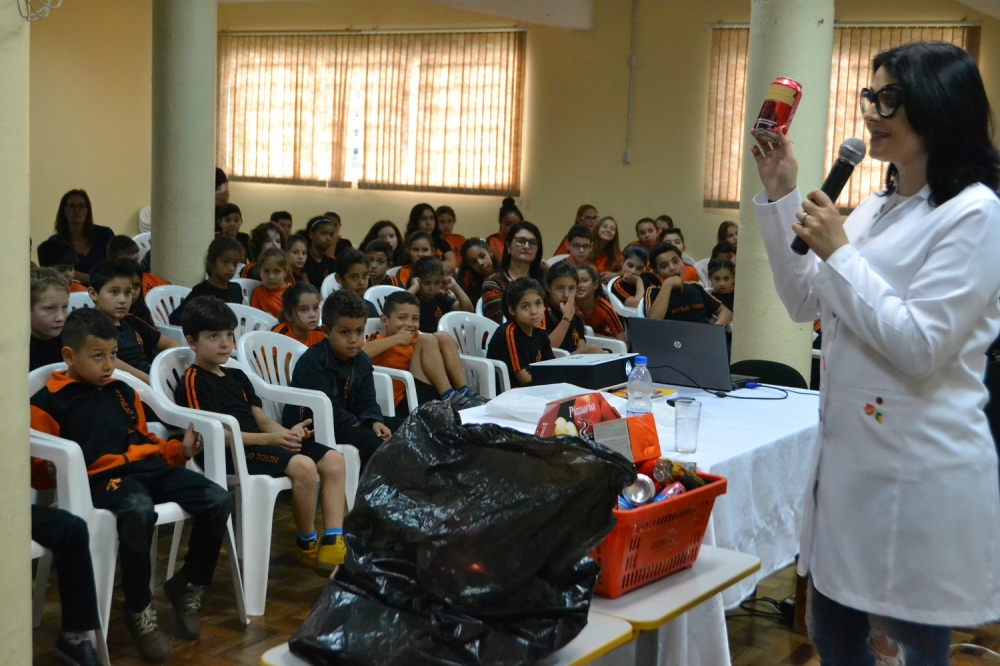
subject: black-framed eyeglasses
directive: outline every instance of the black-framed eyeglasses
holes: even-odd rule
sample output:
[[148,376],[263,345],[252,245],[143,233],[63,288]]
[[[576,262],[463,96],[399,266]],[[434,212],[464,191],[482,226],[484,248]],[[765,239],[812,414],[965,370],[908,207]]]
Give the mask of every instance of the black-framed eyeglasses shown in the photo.
[[899,86],[894,84],[890,84],[885,86],[877,91],[873,91],[868,88],[862,88],[860,95],[860,105],[862,113],[865,113],[869,104],[873,104],[878,115],[886,119],[890,119],[896,114],[903,102],[903,89]]

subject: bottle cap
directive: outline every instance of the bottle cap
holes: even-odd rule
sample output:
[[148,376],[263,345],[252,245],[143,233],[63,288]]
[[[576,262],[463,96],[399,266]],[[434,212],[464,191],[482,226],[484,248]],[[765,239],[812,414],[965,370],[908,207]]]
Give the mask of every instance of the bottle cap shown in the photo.
[[643,356],[637,356],[634,362],[638,365],[646,365],[647,363],[647,357]]

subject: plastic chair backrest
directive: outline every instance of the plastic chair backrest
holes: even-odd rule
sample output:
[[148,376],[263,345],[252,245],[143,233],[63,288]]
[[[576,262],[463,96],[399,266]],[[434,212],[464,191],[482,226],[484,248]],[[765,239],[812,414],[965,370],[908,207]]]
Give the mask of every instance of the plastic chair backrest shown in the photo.
[[483,299],[480,297],[477,301],[475,307],[475,314],[479,316],[483,316]]
[[402,289],[388,285],[376,285],[368,289],[365,293],[364,299],[373,303],[378,313],[381,314],[383,305],[386,298],[390,294],[397,291],[403,291]]
[[147,205],[142,208],[139,213],[139,228],[141,232],[151,232],[151,206]]
[[645,316],[645,297],[639,301],[637,308],[637,312],[636,316],[644,318]]
[[307,349],[306,345],[288,336],[268,331],[250,331],[240,338],[238,345],[238,358],[240,363],[270,385],[289,387],[295,364],[299,356]]
[[29,398],[43,388],[51,376],[53,372],[60,371],[65,371],[67,367],[66,363],[55,363],[37,368],[29,373]]
[[553,256],[548,259],[545,263],[550,267],[555,264],[566,259],[570,254],[559,254]]
[[188,287],[173,285],[164,285],[152,289],[147,293],[145,298],[147,306],[151,313],[154,323],[159,326],[169,324],[169,316],[181,303],[192,290]]
[[322,283],[320,291],[322,299],[328,298],[334,291],[338,291],[340,289],[340,285],[336,278],[336,274],[334,273],[327,276]]
[[151,249],[151,233],[147,231],[132,237],[133,241],[139,246],[139,261],[141,262],[145,256]]
[[605,287],[605,291],[613,307],[620,317],[624,317],[638,316],[638,308],[627,306],[624,303],[614,292],[612,288],[615,283],[621,277],[614,277]]
[[386,272],[387,275],[396,276],[399,272],[402,267],[403,266],[395,266],[393,267],[388,269]]
[[236,278],[231,281],[238,283],[240,285],[243,295],[243,304],[249,306],[251,302],[252,293],[255,288],[263,285],[262,281],[246,278]]
[[386,329],[382,324],[380,318],[368,318],[366,322],[365,339],[368,340],[372,338],[375,334],[379,334],[386,335]]
[[491,337],[499,327],[497,323],[485,317],[471,313],[457,311],[444,314],[439,321],[438,330],[450,334],[457,342],[461,353],[478,358],[486,358],[486,351]]
[[250,332],[261,330],[269,331],[278,325],[278,320],[274,317],[267,313],[247,305],[234,304],[230,303],[229,306],[233,311],[237,318],[237,326],[234,332],[234,337],[237,345],[243,334]]
[[160,352],[153,360],[149,374],[151,387],[170,401],[174,402],[175,391],[177,387],[183,380],[184,374],[193,361],[195,356],[194,350],[184,347],[177,347]]
[[68,309],[70,312],[76,309],[87,308],[93,307],[93,301],[88,292],[84,291],[85,292],[74,292],[69,294]]

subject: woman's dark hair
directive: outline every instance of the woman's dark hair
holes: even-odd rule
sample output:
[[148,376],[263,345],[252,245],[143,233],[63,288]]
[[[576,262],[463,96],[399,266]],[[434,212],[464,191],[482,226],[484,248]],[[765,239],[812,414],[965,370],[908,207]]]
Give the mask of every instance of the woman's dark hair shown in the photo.
[[269,221],[258,225],[251,231],[249,244],[250,254],[254,261],[259,261],[259,256],[263,250],[263,246],[267,239],[268,231],[274,231],[278,236],[280,249],[285,249],[285,239],[278,226],[273,222]]
[[224,253],[231,252],[236,253],[242,257],[243,251],[242,245],[236,240],[232,238],[224,236],[217,236],[209,245],[206,255],[205,264],[206,271],[210,276],[212,272],[212,267],[215,263]]
[[400,266],[406,263],[408,259],[405,247],[403,236],[398,227],[392,222],[388,220],[382,220],[373,224],[361,243],[361,247],[367,247],[368,243],[378,238],[380,232],[387,227],[393,230],[397,238],[397,246],[391,258],[393,266]]
[[546,288],[550,287],[555,280],[561,278],[571,278],[575,281],[578,281],[577,267],[564,261],[560,261],[549,267],[544,276],[544,283]]
[[65,214],[65,208],[71,196],[80,196],[85,200],[87,208],[87,215],[85,219],[82,231],[84,237],[89,240],[92,240],[94,223],[91,202],[86,191],[82,189],[74,189],[65,193],[61,198],[55,221],[55,231],[57,235],[68,241],[70,240],[68,221]]
[[734,227],[738,227],[738,223],[731,221],[723,221],[719,226],[717,233],[717,243],[728,243],[727,236],[730,228]]
[[677,247],[668,242],[660,242],[650,250],[648,260],[650,266],[652,271],[655,272],[657,260],[660,255],[667,252],[673,252],[682,260],[681,253]]
[[288,321],[287,314],[293,312],[297,306],[302,296],[309,294],[313,294],[321,299],[320,293],[316,287],[306,282],[296,282],[288,287],[282,294],[282,303],[280,317],[280,321]]
[[435,218],[434,228],[432,234],[436,241],[439,235],[437,228],[437,215],[433,206],[427,203],[419,203],[412,208],[410,212],[405,234],[408,240],[411,235],[419,230],[420,219],[426,210],[430,210]]
[[[992,143],[993,125],[989,103],[980,73],[974,60],[965,50],[951,44],[936,41],[906,44],[876,55],[872,63],[873,73],[884,67],[902,88],[902,104],[907,120],[915,133],[923,138],[927,155],[927,181],[930,188],[933,206],[941,205],[972,184],[980,182],[996,192],[1000,183],[1000,153]],[[886,176],[886,194],[895,191],[898,171],[894,164],[889,164]]]
[[606,300],[609,300],[604,288],[601,278],[594,266],[590,264],[585,264],[576,267],[577,273],[581,271],[587,272],[590,277],[595,289],[594,294],[595,298],[602,298]]
[[508,314],[512,314],[520,300],[528,293],[535,293],[545,301],[545,293],[539,281],[528,277],[523,277],[515,280],[509,284],[504,293],[504,305],[507,310]]
[[534,259],[529,266],[529,277],[540,282],[544,277],[543,271],[541,267],[543,251],[543,246],[541,234],[538,228],[532,223],[528,221],[521,221],[511,227],[505,240],[505,249],[504,256],[501,263],[500,270],[505,273],[509,272],[512,252],[510,248],[514,238],[520,231],[525,230],[534,235],[538,243],[537,251]]
[[628,259],[633,258],[640,260],[645,265],[648,261],[648,256],[646,251],[643,247],[636,245],[630,245],[624,250],[623,255],[622,262]]
[[524,217],[513,198],[509,197],[503,199],[498,215],[498,224],[502,224],[503,218],[512,213],[516,214],[521,221],[523,221]]

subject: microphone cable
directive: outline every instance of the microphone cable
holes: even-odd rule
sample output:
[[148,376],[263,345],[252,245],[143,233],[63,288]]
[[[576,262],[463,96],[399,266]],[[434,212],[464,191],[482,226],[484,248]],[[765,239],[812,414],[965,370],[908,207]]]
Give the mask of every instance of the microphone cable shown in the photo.
[[788,398],[789,390],[775,386],[761,384],[754,382],[748,382],[745,387],[751,389],[764,388],[779,391],[783,394],[779,396],[763,396],[759,397],[749,396],[740,396],[732,395],[724,391],[718,391],[706,388],[702,386],[688,374],[678,368],[668,364],[646,366],[651,369],[668,369],[680,374],[690,381],[696,388],[720,398],[727,398],[743,400],[756,400],[767,401],[784,400]]

